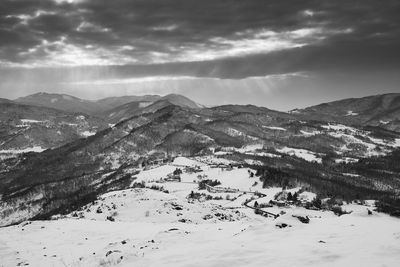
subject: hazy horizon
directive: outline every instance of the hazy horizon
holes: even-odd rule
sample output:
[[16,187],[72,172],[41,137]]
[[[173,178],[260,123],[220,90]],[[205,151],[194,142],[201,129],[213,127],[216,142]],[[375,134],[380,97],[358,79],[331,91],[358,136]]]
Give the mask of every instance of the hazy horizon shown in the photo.
[[[176,93],[152,94],[146,94],[134,95],[130,94],[120,95],[111,95],[103,97],[95,98],[86,98],[66,93],[60,92],[47,92],[42,91],[27,95],[23,95],[13,99],[8,99],[13,101],[18,99],[19,98],[28,96],[42,93],[51,94],[62,95],[66,95],[78,98],[84,100],[96,102],[96,101],[108,98],[116,97],[135,96],[156,95],[163,97],[168,95],[170,94],[174,94]],[[323,102],[314,103],[314,104],[306,106],[296,107],[284,110],[280,109],[276,109],[274,110],[283,111],[288,111],[300,108],[304,108],[317,105],[326,103],[331,102],[343,100],[348,98],[340,98],[336,99],[333,99]],[[210,105],[204,104],[191,98],[189,98],[199,104],[203,105],[206,107],[213,107],[221,105],[229,104],[246,105],[253,105],[255,104],[247,103],[230,103],[226,102],[222,104],[216,105]],[[372,94],[374,95],[367,95],[356,97],[353,98],[360,98],[372,96],[374,96],[377,94]],[[387,93],[383,93],[386,94],[400,94],[396,92],[389,92]],[[272,109],[271,107],[260,105],[254,105],[257,106],[264,107]],[[188,97],[187,96],[183,94],[178,94],[186,97]],[[382,95],[383,94],[379,94],[377,95]]]

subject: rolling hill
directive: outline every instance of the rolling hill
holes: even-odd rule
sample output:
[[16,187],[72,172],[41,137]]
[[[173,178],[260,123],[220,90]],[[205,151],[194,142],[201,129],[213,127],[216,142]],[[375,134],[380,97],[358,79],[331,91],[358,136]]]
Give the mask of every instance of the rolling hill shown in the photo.
[[326,103],[300,110],[295,110],[291,111],[292,114],[296,114],[305,119],[310,119],[330,121],[334,121],[347,124],[377,126],[391,130],[398,131],[400,130],[400,94],[386,94],[357,98],[347,99]]
[[36,94],[26,96],[15,99],[15,102],[23,104],[50,108],[57,109],[69,112],[79,112],[88,114],[92,114],[98,111],[100,107],[93,101],[85,100],[72,96],[64,94],[55,94],[45,93],[41,92]]
[[31,151],[41,151],[50,148],[55,148],[78,139],[95,133],[108,127],[108,124],[99,118],[81,113],[72,113],[50,108],[21,104],[10,101],[0,102],[0,155],[4,157],[13,156],[16,154]]

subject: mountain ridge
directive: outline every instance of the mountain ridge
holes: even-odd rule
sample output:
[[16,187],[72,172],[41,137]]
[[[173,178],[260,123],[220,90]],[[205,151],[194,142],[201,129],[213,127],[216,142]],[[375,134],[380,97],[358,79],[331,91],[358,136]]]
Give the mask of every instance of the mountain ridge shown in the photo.
[[200,108],[204,106],[198,104],[186,97],[178,94],[169,94],[164,96],[156,95],[144,95],[140,96],[132,95],[116,97],[109,97],[96,100],[87,100],[66,94],[50,93],[40,92],[37,93],[18,98],[10,101],[23,104],[47,107],[70,112],[81,112],[90,115],[97,115],[127,104],[137,102],[154,102],[160,100],[168,100],[172,103],[193,108]]
[[309,118],[311,117],[319,120],[330,121],[334,121],[348,124],[378,126],[391,130],[398,131],[400,130],[400,93],[391,93],[389,94],[375,95],[358,98],[349,98],[320,104],[302,109],[296,109],[291,111],[290,113],[300,115],[300,117]]

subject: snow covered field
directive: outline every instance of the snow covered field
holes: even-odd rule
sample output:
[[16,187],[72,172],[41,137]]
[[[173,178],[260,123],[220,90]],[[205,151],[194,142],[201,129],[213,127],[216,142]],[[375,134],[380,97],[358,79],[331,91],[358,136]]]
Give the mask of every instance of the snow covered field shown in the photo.
[[[139,172],[136,182],[145,181],[147,186],[155,185],[163,187],[167,192],[145,188],[137,188],[111,192],[103,195],[96,201],[77,211],[65,216],[59,216],[53,220],[28,222],[0,229],[0,266],[105,266],[371,266],[398,266],[400,261],[400,220],[384,214],[374,212],[369,216],[366,210],[374,207],[346,203],[342,208],[353,213],[338,217],[329,211],[316,211],[294,206],[264,208],[282,215],[277,218],[266,218],[256,214],[252,209],[243,206],[243,202],[253,196],[251,192],[258,191],[267,196],[256,200],[260,203],[269,202],[282,188],[262,188],[261,183],[255,184],[258,178],[250,178],[247,168],[228,170],[211,167],[204,163],[184,158],[177,158],[174,163]],[[193,182],[199,179],[198,175],[222,182],[220,187],[227,187],[249,192],[225,193],[210,193],[205,190],[198,190],[197,184]],[[176,170],[176,167],[197,166],[203,171],[196,173],[183,172],[181,182],[155,182]],[[218,200],[188,200],[187,196],[193,191],[222,197]],[[292,215],[307,216],[311,219],[309,224],[302,223]],[[310,192],[303,192],[300,197],[311,199],[316,195]],[[284,224],[288,225],[284,228],[276,227]],[[294,194],[299,188],[290,190]]]
[[280,149],[276,149],[278,152],[298,157],[310,162],[315,162],[322,163],[322,159],[318,157],[317,157],[315,153],[311,151],[303,149],[299,149],[293,148],[284,147]]

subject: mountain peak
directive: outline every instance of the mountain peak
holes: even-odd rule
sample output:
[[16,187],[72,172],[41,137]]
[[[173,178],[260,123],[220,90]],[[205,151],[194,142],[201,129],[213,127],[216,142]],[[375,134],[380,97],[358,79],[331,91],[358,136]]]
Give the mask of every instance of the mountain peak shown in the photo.
[[193,108],[194,109],[203,108],[204,106],[197,103],[182,95],[178,94],[169,94],[161,98],[161,100],[167,100],[172,104],[183,107]]

